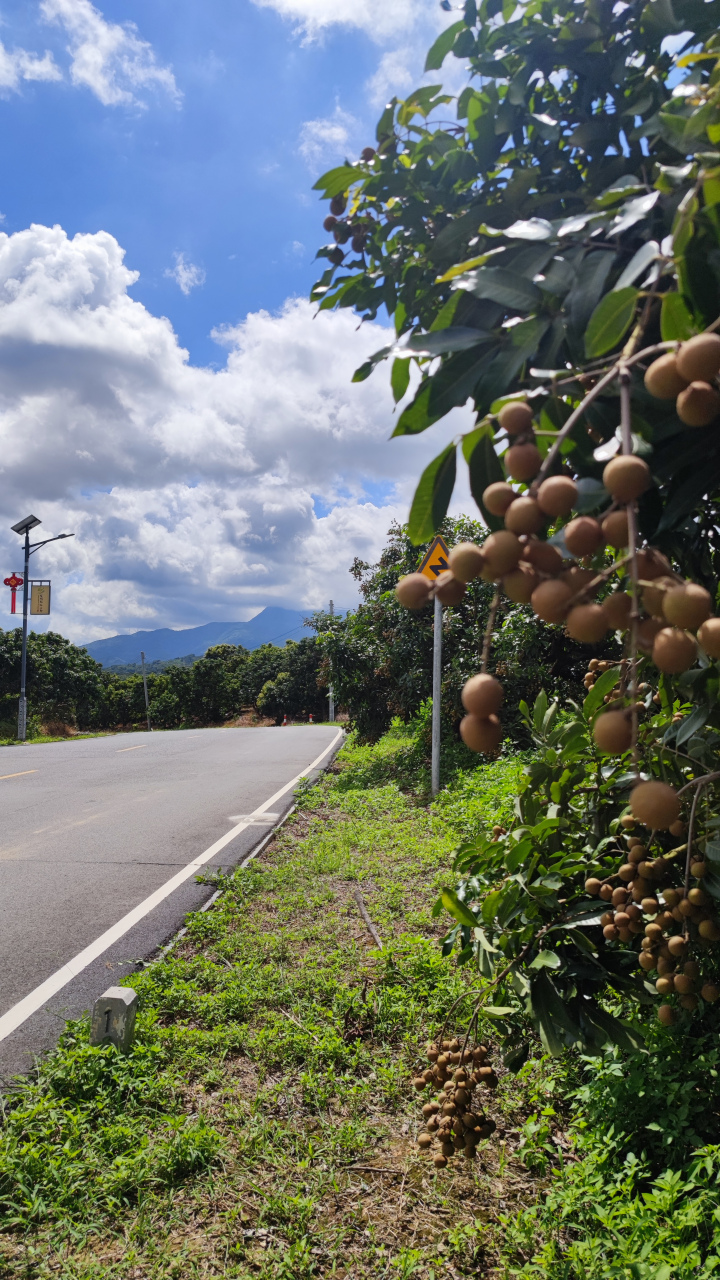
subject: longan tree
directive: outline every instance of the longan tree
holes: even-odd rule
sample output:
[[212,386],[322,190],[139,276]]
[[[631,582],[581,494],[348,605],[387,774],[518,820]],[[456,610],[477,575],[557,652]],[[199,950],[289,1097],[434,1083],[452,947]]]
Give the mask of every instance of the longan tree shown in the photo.
[[[321,307],[351,306],[370,319],[384,308],[394,319],[396,337],[354,375],[364,379],[388,359],[399,413],[394,435],[413,435],[437,425],[454,406],[473,405],[473,429],[445,444],[419,480],[408,523],[416,543],[430,536],[448,509],[461,449],[474,497],[491,532],[482,545],[456,545],[443,588],[450,598],[477,577],[496,583],[495,600],[529,601],[537,617],[587,644],[615,634],[625,645],[621,662],[590,662],[583,705],[564,718],[543,696],[522,711],[539,747],[517,804],[517,827],[465,845],[457,854],[458,888],[441,896],[455,922],[444,944],[479,969],[464,1044],[431,1046],[431,1084],[442,1070],[463,1072],[480,1007],[497,1018],[510,1066],[528,1053],[524,1018],[529,1018],[552,1053],[572,1044],[595,1053],[608,1041],[637,1044],[641,1029],[607,1010],[662,1001],[657,1014],[668,1025],[704,1016],[717,997],[720,878],[718,783],[720,618],[715,617],[719,560],[720,396],[720,63],[719,2],[585,0],[467,1],[462,17],[441,35],[428,55],[427,70],[439,69],[448,55],[468,61],[469,84],[455,100],[435,84],[389,104],[378,123],[377,146],[320,178],[318,189],[330,199],[328,269],[313,292]],[[495,620],[492,606],[478,671],[463,688],[462,737],[475,750],[491,754],[500,741],[503,688],[487,670]],[[421,610],[431,597],[428,584],[411,574],[397,586],[400,602]],[[463,1129],[453,1121],[438,1162],[447,1157]]]

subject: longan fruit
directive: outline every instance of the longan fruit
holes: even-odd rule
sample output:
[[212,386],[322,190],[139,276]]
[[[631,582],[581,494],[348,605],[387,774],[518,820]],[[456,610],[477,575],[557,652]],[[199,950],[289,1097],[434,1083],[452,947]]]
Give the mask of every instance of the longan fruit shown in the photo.
[[710,593],[702,586],[692,581],[669,588],[665,593],[662,605],[664,615],[668,622],[680,627],[695,630],[701,626],[710,616],[712,605]]
[[669,1027],[673,1025],[675,1021],[674,1011],[672,1006],[666,1004],[660,1006],[657,1011],[657,1017],[662,1024]]
[[517,435],[527,433],[532,429],[533,415],[531,408],[526,402],[517,400],[506,403],[498,412],[497,418],[501,428],[506,431],[508,435]]
[[629,624],[630,614],[632,610],[632,597],[624,591],[615,591],[604,599],[601,606],[605,614],[609,629],[617,630],[625,630]]
[[557,548],[551,544],[540,540],[529,540],[523,551],[522,559],[528,562],[535,568],[545,573],[556,575],[562,569],[563,559]]
[[673,627],[666,627],[659,631],[653,643],[652,654],[653,661],[660,671],[670,674],[676,674],[688,670],[695,662],[697,655],[697,647],[694,637],[686,631]]
[[642,604],[646,612],[652,616],[664,619],[663,606],[665,595],[668,590],[676,585],[675,580],[669,577],[665,576],[654,580],[647,586],[642,589]]
[[715,942],[720,941],[720,930],[714,921],[705,919],[700,921],[698,925],[698,932],[700,937],[710,942]]
[[670,825],[669,830],[670,834],[676,838],[680,838],[687,832],[686,824],[680,819]]
[[634,879],[635,873],[635,867],[629,863],[625,863],[619,868],[618,873],[619,878],[629,884]]
[[639,822],[651,829],[665,829],[678,818],[680,810],[680,801],[675,790],[666,783],[656,780],[650,780],[636,785],[631,793],[630,804],[633,814]]
[[716,418],[720,412],[720,393],[713,387],[705,381],[693,381],[677,396],[676,407],[678,416],[684,424],[693,427],[704,427],[710,425]]
[[422,608],[429,603],[431,586],[430,581],[423,573],[412,573],[401,578],[395,588],[396,595],[400,603],[407,608],[416,611]]
[[697,879],[703,878],[707,873],[707,865],[705,861],[696,861],[691,864],[690,871],[692,876]]
[[713,333],[704,333],[691,338],[682,344],[675,356],[677,371],[687,384],[697,380],[710,383],[720,371],[720,337]]
[[486,487],[483,493],[482,500],[488,511],[497,516],[504,516],[512,503],[517,500],[518,495],[507,482],[496,482]]
[[621,754],[630,749],[632,737],[632,729],[629,715],[624,711],[610,711],[602,714],[597,718],[593,727],[593,736],[596,744],[601,751],[608,754]]
[[598,521],[588,516],[579,516],[570,521],[564,528],[565,544],[568,550],[573,556],[582,557],[595,552],[600,546],[604,545],[604,538],[601,526]]
[[603,471],[603,483],[615,501],[625,504],[636,501],[650,486],[652,481],[650,469],[645,461],[636,455],[618,455],[607,463]]
[[698,1006],[698,1000],[696,996],[688,994],[680,997],[679,1002],[682,1008],[688,1011],[695,1011]]
[[490,573],[499,578],[515,569],[522,553],[523,547],[516,535],[507,529],[490,534],[483,545],[483,553],[486,566]]
[[553,519],[567,514],[571,511],[577,500],[578,492],[577,485],[570,477],[559,475],[550,477],[543,481],[539,488],[536,496],[538,505],[545,514]]
[[427,1132],[423,1132],[418,1135],[417,1144],[422,1150],[426,1150],[430,1148],[434,1142],[431,1134]]
[[704,984],[701,989],[700,994],[703,1000],[708,1003],[713,1003],[720,998],[720,987],[713,983],[709,982]]
[[597,576],[593,570],[589,569],[585,569],[577,566],[574,566],[560,573],[561,580],[569,585],[574,595],[579,592],[589,584]]
[[455,545],[449,553],[448,560],[449,569],[459,582],[466,584],[478,577],[484,565],[484,556],[480,547],[471,542],[462,542]]
[[605,635],[608,628],[606,616],[601,606],[595,603],[575,605],[567,615],[566,628],[569,635],[575,640],[585,643],[598,643]]
[[538,584],[538,578],[531,568],[521,561],[514,570],[504,576],[502,580],[502,587],[504,592],[513,602],[525,604],[529,603],[533,592]]
[[435,594],[444,606],[455,606],[460,603],[466,592],[466,587],[464,583],[458,580],[449,569],[441,572],[435,582]]
[[602,882],[593,876],[586,881],[584,886],[585,890],[589,895],[594,896],[598,895],[602,886]]
[[692,992],[694,985],[692,978],[683,972],[675,975],[673,981],[674,990],[679,994],[688,994]]
[[368,146],[363,149],[361,153],[361,159],[367,163],[368,163],[374,158],[376,154],[376,150],[372,146]]
[[601,522],[601,526],[605,543],[610,546],[617,548],[626,548],[629,544],[629,533],[627,513],[625,510],[618,510],[607,515]]
[[652,618],[643,618],[639,623],[637,629],[637,635],[638,647],[645,652],[652,652],[653,647],[656,636],[664,629],[662,620]]
[[537,501],[533,498],[528,496],[521,496],[511,505],[505,515],[505,527],[517,535],[525,535],[537,533],[542,527],[545,522],[545,516]]
[[672,979],[666,976],[661,976],[656,980],[655,985],[656,989],[660,995],[668,995],[672,993],[674,989],[674,984]]
[[513,480],[525,482],[532,480],[537,474],[542,463],[542,457],[535,443],[528,442],[513,445],[506,451],[503,460],[507,472]]
[[652,396],[659,399],[675,399],[680,392],[687,386],[687,380],[681,375],[677,365],[676,355],[672,351],[662,355],[651,364],[647,370],[644,377],[645,387]]
[[700,627],[698,631],[698,639],[708,657],[715,658],[720,658],[720,618],[713,617],[704,622]]
[[677,958],[682,957],[687,949],[687,942],[684,936],[680,935],[676,935],[668,939],[667,946],[671,955]]
[[495,677],[486,673],[481,673],[469,678],[463,688],[461,696],[462,704],[467,712],[479,718],[484,718],[498,712],[502,703],[504,695],[503,687]]
[[573,593],[570,587],[565,583],[556,578],[540,583],[533,592],[531,598],[531,604],[535,614],[547,623],[558,623],[564,620],[567,612],[567,605]]
[[494,715],[484,718],[468,714],[460,721],[460,734],[466,746],[471,750],[478,753],[491,754],[497,749],[500,744],[502,736],[502,729],[498,717]]

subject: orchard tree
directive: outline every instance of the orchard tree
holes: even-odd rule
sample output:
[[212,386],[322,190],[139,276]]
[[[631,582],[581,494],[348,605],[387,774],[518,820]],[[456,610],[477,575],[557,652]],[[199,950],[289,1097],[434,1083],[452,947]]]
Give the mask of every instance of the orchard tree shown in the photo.
[[[455,547],[444,589],[451,595],[479,576],[497,584],[491,615],[505,597],[530,603],[537,617],[584,643],[623,636],[624,660],[588,670],[586,700],[568,719],[542,696],[522,710],[539,746],[517,806],[517,826],[460,849],[458,888],[441,899],[455,920],[445,945],[482,974],[466,1033],[471,1037],[481,1007],[497,1018],[513,1065],[528,1052],[523,1019],[528,1016],[552,1053],[572,1044],[596,1053],[608,1039],[636,1044],[639,1026],[610,1015],[608,999],[626,1012],[662,997],[658,1015],[667,1025],[709,1015],[718,987],[720,863],[718,782],[720,619],[715,617],[719,560],[720,402],[720,49],[718,0],[466,1],[462,17],[438,37],[425,65],[433,72],[450,56],[467,63],[469,84],[455,99],[433,84],[389,103],[378,124],[375,147],[320,178],[318,189],[330,200],[328,268],[312,293],[321,308],[354,307],[364,318],[390,313],[397,337],[356,372],[359,381],[391,359],[391,384],[400,409],[395,436],[435,429],[452,408],[472,404],[476,421],[464,436],[447,441],[420,479],[409,517],[409,537],[419,546],[441,525],[453,490],[459,449],[469,468],[470,487],[491,533],[482,544]],[[493,628],[489,625],[475,675],[464,687],[462,734],[468,746],[490,755],[500,742],[503,687],[488,671]],[[431,1066],[417,1087],[444,1080],[454,1061],[466,1080],[467,1045],[430,1047]],[[429,1105],[428,1133],[442,1136],[441,1168],[459,1134]],[[404,603],[421,610],[429,599],[427,585],[410,574],[397,588]]]

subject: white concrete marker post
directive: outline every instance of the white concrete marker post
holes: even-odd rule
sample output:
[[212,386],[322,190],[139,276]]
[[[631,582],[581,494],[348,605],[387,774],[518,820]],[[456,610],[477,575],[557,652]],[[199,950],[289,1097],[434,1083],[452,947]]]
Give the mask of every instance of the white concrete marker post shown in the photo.
[[110,1042],[123,1052],[127,1053],[133,1040],[135,1020],[138,1002],[138,994],[133,989],[112,986],[94,1003],[90,1037],[90,1044],[96,1047]]

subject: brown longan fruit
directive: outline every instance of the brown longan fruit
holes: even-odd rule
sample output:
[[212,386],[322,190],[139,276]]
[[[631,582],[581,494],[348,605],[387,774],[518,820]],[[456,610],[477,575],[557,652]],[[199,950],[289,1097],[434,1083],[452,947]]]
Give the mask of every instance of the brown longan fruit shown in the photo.
[[601,605],[593,603],[575,605],[567,615],[566,628],[569,635],[575,640],[585,643],[597,643],[604,637],[608,629],[607,619]]
[[461,698],[464,707],[467,712],[477,717],[484,718],[498,712],[503,700],[504,693],[502,685],[492,676],[486,673],[482,673],[469,678],[463,687]]
[[695,662],[697,655],[697,647],[694,637],[686,631],[673,627],[665,627],[659,631],[654,640],[652,651],[652,659],[659,670],[669,674],[676,674],[688,670]]
[[367,163],[368,163],[374,158],[376,154],[376,150],[371,146],[367,146],[362,150],[361,155],[361,159]]
[[412,573],[401,578],[397,584],[395,590],[397,598],[402,605],[412,610],[417,611],[429,603],[431,586],[430,581],[423,573]]
[[598,878],[592,877],[585,881],[585,890],[589,895],[594,896],[598,895],[602,886],[602,883]]
[[601,606],[605,614],[609,629],[622,630],[627,629],[632,608],[632,598],[627,592],[615,591],[605,598]]
[[680,889],[672,888],[667,888],[663,890],[663,898],[666,905],[670,908],[676,907],[682,898],[682,892]]
[[562,568],[563,561],[562,556],[556,547],[549,543],[535,539],[527,542],[523,551],[523,560],[528,562],[535,568],[544,573],[557,574]]
[[655,969],[656,964],[655,957],[648,951],[644,951],[639,954],[638,962],[645,972],[650,972]]
[[720,998],[720,987],[713,983],[709,982],[703,985],[700,992],[702,999],[708,1003],[713,1003]]
[[486,718],[482,718],[468,714],[460,721],[460,734],[466,746],[472,751],[485,754],[491,754],[499,747],[502,736],[502,729],[497,716],[493,715]]
[[502,406],[497,416],[500,427],[510,435],[517,435],[526,433],[532,430],[533,414],[531,408],[525,401],[511,401]]
[[427,1132],[422,1132],[418,1135],[417,1144],[422,1150],[426,1150],[431,1147],[433,1143],[433,1139],[431,1134]]
[[720,370],[720,337],[713,333],[705,333],[696,336],[683,343],[676,354],[677,371],[687,384],[697,380],[709,382],[715,378]]
[[513,602],[526,604],[530,602],[532,594],[538,583],[538,578],[531,568],[521,561],[514,570],[504,576],[502,580],[502,587],[504,592]]
[[574,595],[581,591],[589,585],[597,575],[590,569],[586,569],[576,566],[574,566],[562,572],[560,576],[561,580],[569,586]]
[[705,861],[698,861],[691,863],[690,871],[692,876],[697,879],[703,878],[707,873],[707,865]]
[[606,464],[603,473],[603,483],[616,501],[625,504],[633,502],[650,487],[652,480],[650,469],[645,461],[636,455],[617,455]]
[[714,617],[704,621],[698,632],[698,639],[704,650],[707,655],[712,658],[716,658],[720,657],[720,618]]
[[680,997],[679,1002],[682,1008],[688,1011],[695,1011],[698,1006],[698,1000],[696,996],[688,994]]
[[692,978],[683,972],[676,974],[673,980],[673,986],[675,991],[679,994],[688,994],[692,992],[694,985]]
[[443,570],[435,581],[435,594],[444,606],[455,606],[460,603],[466,592],[466,587],[464,583],[458,580],[450,570]]
[[543,481],[537,492],[537,501],[543,513],[553,519],[567,514],[572,510],[577,500],[578,492],[576,483],[569,477],[560,475],[550,477]]
[[652,580],[650,584],[642,589],[642,603],[646,612],[654,617],[664,618],[663,607],[665,593],[672,587],[676,585],[675,580],[667,576]]
[[662,608],[667,621],[677,626],[694,630],[700,627],[710,616],[712,605],[710,593],[698,583],[687,582],[680,585],[674,585],[665,592]]
[[516,500],[518,496],[511,486],[505,482],[495,482],[484,489],[482,500],[488,511],[497,516],[504,516],[512,503]]
[[651,829],[665,829],[678,818],[680,810],[680,801],[675,790],[666,783],[656,780],[651,780],[635,785],[630,797],[630,804],[633,814],[639,822]]
[[687,941],[683,935],[675,935],[669,938],[667,944],[670,954],[674,957],[678,958],[682,957],[687,949]]
[[680,374],[678,367],[675,353],[669,352],[662,355],[652,363],[646,371],[644,379],[645,387],[652,396],[659,399],[675,399],[687,384],[687,380]]
[[627,513],[625,510],[618,510],[607,515],[602,521],[601,526],[604,539],[607,545],[617,548],[626,548],[629,544],[629,533]]
[[711,920],[706,919],[699,922],[698,927],[699,936],[709,942],[715,942],[720,941],[720,930],[715,922]]
[[564,620],[567,612],[567,605],[573,594],[571,588],[565,583],[556,578],[541,583],[533,592],[531,598],[531,604],[535,614],[547,623],[558,623]]
[[652,652],[653,647],[656,636],[664,629],[662,621],[658,619],[650,618],[643,618],[639,623],[637,629],[637,637],[638,647],[645,652]]
[[482,570],[484,563],[484,556],[480,547],[471,542],[461,542],[452,548],[448,557],[448,565],[454,576],[460,582],[466,584],[478,577]]
[[677,396],[676,407],[678,416],[684,424],[693,427],[704,427],[710,425],[720,413],[720,394],[714,387],[703,381],[693,381]]
[[657,1013],[658,1018],[661,1023],[666,1026],[672,1026],[675,1021],[675,1015],[672,1006],[666,1004],[659,1007]]
[[620,879],[629,884],[635,878],[635,867],[629,863],[624,863],[619,869],[617,873]]
[[613,891],[611,900],[614,906],[622,905],[626,903],[628,894],[626,889],[621,886],[617,886]]
[[604,538],[601,526],[598,521],[588,516],[579,516],[570,521],[564,528],[565,543],[569,552],[574,556],[581,557],[595,552],[600,546],[604,545]]
[[513,479],[519,482],[528,482],[536,476],[542,463],[542,458],[536,444],[529,442],[512,445],[506,452],[503,459],[507,473]]
[[490,573],[499,578],[513,570],[518,564],[523,548],[516,535],[507,529],[490,534],[483,546],[485,563]]
[[602,714],[596,719],[593,729],[593,736],[597,746],[603,752],[609,754],[621,754],[630,749],[632,737],[632,730],[629,715],[624,711],[610,711]]
[[605,901],[611,902],[612,898],[612,887],[608,884],[603,884],[601,890],[600,888],[599,896]]
[[505,527],[519,535],[536,534],[542,527],[545,521],[545,517],[536,500],[528,496],[521,496],[510,507],[505,516]]
[[674,984],[672,979],[666,976],[661,976],[656,980],[655,985],[657,992],[661,995],[668,995],[672,993],[674,989]]

